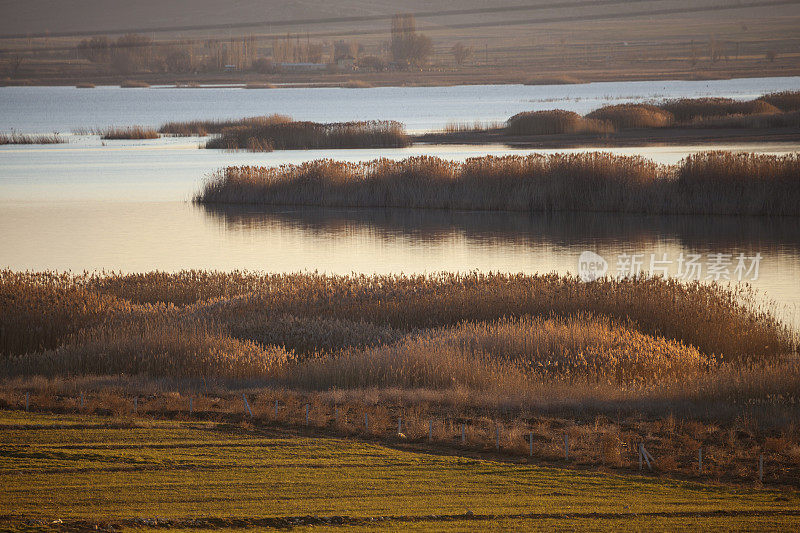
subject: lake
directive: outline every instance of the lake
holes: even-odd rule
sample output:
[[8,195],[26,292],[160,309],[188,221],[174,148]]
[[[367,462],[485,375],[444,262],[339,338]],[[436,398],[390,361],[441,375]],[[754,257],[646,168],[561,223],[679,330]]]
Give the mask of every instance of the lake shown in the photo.
[[[258,153],[200,150],[201,138],[170,138],[148,141],[101,141],[95,136],[69,135],[69,145],[0,146],[0,268],[25,269],[146,271],[194,268],[230,270],[410,273],[442,271],[577,272],[579,255],[589,250],[607,261],[609,275],[653,267],[680,278],[751,284],[789,323],[800,324],[800,220],[738,217],[645,217],[641,216],[373,210],[206,208],[190,204],[190,197],[215,170],[228,165],[297,163],[324,157],[357,161],[383,157],[400,158],[424,154],[459,160],[481,155],[556,151],[507,148],[503,146],[416,146],[404,149],[297,151]],[[421,88],[243,90],[235,89],[0,87],[0,129],[24,132],[68,132],[74,128],[139,124],[157,126],[166,120],[235,117],[278,112],[312,120],[396,119],[417,131],[435,129],[450,122],[499,121],[519,111],[559,107],[584,112],[609,102],[705,95],[749,98],[775,90],[800,89],[800,77],[753,80],[603,83],[569,86],[512,86]],[[709,146],[612,149],[614,153],[640,155],[668,164]],[[781,154],[800,151],[796,144],[732,145],[723,148]],[[684,268],[692,256],[701,271]],[[736,269],[742,260],[750,270]]]

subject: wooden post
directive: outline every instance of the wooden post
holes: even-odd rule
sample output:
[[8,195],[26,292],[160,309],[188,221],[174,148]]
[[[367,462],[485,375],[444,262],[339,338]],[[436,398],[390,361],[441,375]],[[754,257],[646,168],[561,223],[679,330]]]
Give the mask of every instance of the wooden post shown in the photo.
[[758,470],[759,482],[763,482],[763,454],[760,454],[759,457],[758,466]]
[[431,420],[429,420],[429,424],[428,439],[429,442],[432,441],[432,433],[433,429],[432,427],[433,425]]
[[461,441],[462,445],[466,445],[465,428],[465,424],[462,423],[461,428]]
[[305,423],[307,427],[309,424],[309,414],[310,406],[311,405],[307,404],[305,406]]
[[564,435],[564,442],[565,460],[569,461],[569,440],[568,435],[566,432]]
[[398,435],[402,434],[402,418],[400,417],[398,418],[398,422],[397,431]]
[[279,403],[277,399],[275,401],[274,410],[274,414],[277,419],[278,413]]
[[368,413],[365,413],[365,432],[368,433],[369,431],[369,422]]
[[30,393],[28,392],[26,392],[25,397],[25,411],[28,412],[29,410],[29,403]]
[[138,397],[135,397],[134,400],[134,413],[137,413],[138,411]]
[[639,470],[641,471],[643,467],[643,458],[642,447],[641,443],[639,443],[637,448],[638,452],[638,456]]
[[496,427],[496,451],[499,452],[500,450],[500,431],[499,424],[497,424]]
[[529,432],[529,456],[532,457],[533,457],[533,431]]
[[80,401],[80,408],[83,409],[84,407],[84,394],[85,393],[81,392]]
[[193,399],[191,396],[189,399],[189,414],[191,415],[193,412]]
[[247,412],[251,418],[253,415],[245,394],[243,392],[242,394],[243,402]]
[[699,448],[698,451],[698,467],[699,473],[702,473],[703,466],[702,461],[702,448]]

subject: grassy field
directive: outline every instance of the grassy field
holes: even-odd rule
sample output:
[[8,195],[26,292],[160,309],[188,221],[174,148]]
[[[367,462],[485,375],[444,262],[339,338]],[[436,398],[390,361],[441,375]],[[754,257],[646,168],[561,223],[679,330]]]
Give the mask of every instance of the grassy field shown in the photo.
[[54,530],[88,523],[115,524],[125,530],[151,529],[146,520],[170,520],[174,529],[207,529],[210,524],[231,528],[280,526],[279,517],[297,517],[297,525],[325,525],[321,519],[349,516],[344,525],[367,526],[372,519],[384,528],[460,530],[479,528],[592,528],[617,527],[666,529],[699,527],[741,529],[773,527],[796,528],[800,522],[800,496],[797,492],[729,487],[663,479],[500,462],[387,447],[371,443],[234,424],[25,413],[21,411],[1,411],[0,424],[0,528],[29,531],[57,518],[64,522]]

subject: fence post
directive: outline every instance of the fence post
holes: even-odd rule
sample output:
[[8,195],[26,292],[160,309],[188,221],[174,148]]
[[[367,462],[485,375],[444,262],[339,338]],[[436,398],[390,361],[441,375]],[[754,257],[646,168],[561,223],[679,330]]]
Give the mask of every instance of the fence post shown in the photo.
[[533,457],[533,431],[529,432],[529,456],[532,457]]
[[134,400],[134,413],[138,413],[138,397],[135,397]]
[[465,425],[466,424],[462,423],[461,428],[461,439],[462,445],[465,445],[466,443],[465,432]]
[[250,407],[246,397],[245,393],[242,393],[243,402],[247,412],[251,418],[253,415]]
[[307,427],[309,424],[309,414],[310,406],[311,405],[307,404],[305,406],[305,423]]
[[433,425],[431,420],[429,420],[429,427],[428,436],[428,440],[430,443],[433,439],[432,438]]
[[275,400],[274,411],[275,416],[277,419],[278,414],[278,410],[279,404],[277,399]]
[[84,407],[84,394],[85,393],[81,392],[80,401],[80,408],[83,409]]
[[499,424],[497,424],[496,427],[496,451],[499,452],[500,450],[500,431]]
[[702,448],[699,448],[698,451],[698,465],[699,473],[702,473],[703,466],[702,461]]
[[193,399],[191,396],[189,399],[189,414],[192,415],[193,413]]
[[565,460],[568,461],[569,459],[569,440],[568,435],[566,432],[564,435],[564,442]]
[[758,467],[758,471],[759,481],[763,483],[763,454],[759,455]]
[[368,433],[369,433],[369,422],[368,413],[365,413],[365,432]]
[[28,412],[29,410],[29,403],[30,393],[28,392],[26,392],[25,397],[25,411]]
[[402,434],[402,417],[398,417],[398,424],[397,431],[398,435]]

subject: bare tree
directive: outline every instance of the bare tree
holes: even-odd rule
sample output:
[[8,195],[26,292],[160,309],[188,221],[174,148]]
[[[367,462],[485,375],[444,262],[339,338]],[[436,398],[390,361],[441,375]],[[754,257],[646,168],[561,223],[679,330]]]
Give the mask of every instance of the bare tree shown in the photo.
[[472,47],[468,47],[459,42],[454,45],[451,50],[456,64],[460,67],[469,59],[473,56],[473,51]]
[[416,32],[415,19],[413,15],[407,14],[398,14],[393,16],[391,26],[391,41],[390,46],[393,60],[401,66],[421,66],[426,63],[433,51],[432,40],[427,36]]

